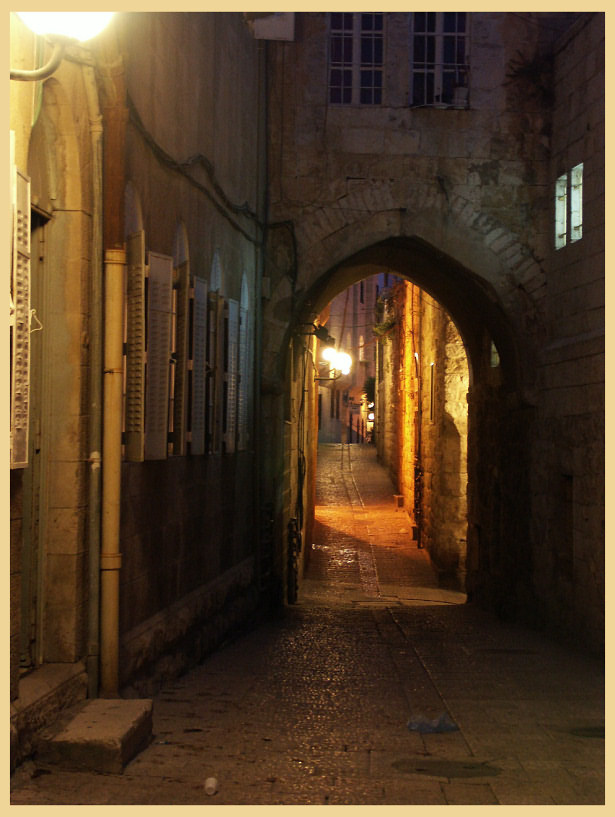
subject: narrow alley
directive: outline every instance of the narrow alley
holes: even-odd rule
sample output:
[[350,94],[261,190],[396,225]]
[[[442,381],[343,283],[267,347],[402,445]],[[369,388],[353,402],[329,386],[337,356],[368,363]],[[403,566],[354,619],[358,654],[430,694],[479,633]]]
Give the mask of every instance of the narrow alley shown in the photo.
[[199,667],[163,687],[154,700],[153,741],[119,774],[97,774],[47,765],[36,757],[17,769],[11,781],[12,804],[372,804],[598,804],[604,802],[603,668],[600,662],[517,626],[502,623],[465,602],[465,594],[440,586],[426,551],[416,547],[405,510],[399,507],[386,471],[377,464],[375,446],[330,444],[319,446],[314,538],[298,602],[209,656]]

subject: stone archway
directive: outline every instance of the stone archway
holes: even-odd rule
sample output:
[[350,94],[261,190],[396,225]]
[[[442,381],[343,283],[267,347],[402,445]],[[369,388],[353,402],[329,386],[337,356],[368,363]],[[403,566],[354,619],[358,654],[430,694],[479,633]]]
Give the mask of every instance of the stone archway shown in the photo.
[[[514,291],[512,272],[506,277],[494,251],[483,246],[481,268],[490,255],[498,276],[490,266],[488,276],[479,274],[422,237],[393,235],[365,245],[365,233],[360,234],[363,246],[327,267],[320,265],[321,275],[313,273],[319,267],[304,260],[291,287],[281,285],[280,292],[291,292],[270,305],[271,314],[278,319],[278,332],[282,327],[282,316],[288,319],[282,335],[276,372],[269,369],[270,405],[278,404],[278,418],[292,426],[292,383],[283,381],[296,377],[297,366],[289,365],[302,342],[297,328],[314,320],[323,307],[338,293],[354,282],[386,269],[417,284],[443,305],[457,325],[467,351],[470,374],[470,390],[468,398],[468,523],[467,596],[503,613],[531,619],[536,608],[533,592],[530,534],[531,504],[529,485],[534,409],[527,396],[533,392],[533,338],[523,335],[524,305]],[[286,502],[292,502],[293,453],[283,447],[281,435],[275,456],[279,473],[285,473]],[[338,231],[334,258],[342,253],[352,232],[354,243],[360,238],[348,225]],[[334,241],[331,232],[325,240],[312,243],[307,255],[323,262],[323,245]],[[287,521],[281,496],[276,498],[280,512],[280,534]],[[492,349],[494,344],[500,359],[496,372],[492,364]],[[519,558],[520,542],[525,546],[523,559]],[[392,216],[385,213],[381,219],[390,223]],[[536,272],[535,260],[527,268]]]

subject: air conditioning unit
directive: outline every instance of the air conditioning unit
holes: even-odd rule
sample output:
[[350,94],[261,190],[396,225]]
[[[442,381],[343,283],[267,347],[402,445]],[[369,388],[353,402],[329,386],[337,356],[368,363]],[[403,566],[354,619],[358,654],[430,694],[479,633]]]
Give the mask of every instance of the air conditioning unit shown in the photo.
[[264,40],[294,41],[295,35],[295,13],[289,12],[255,13],[244,12],[244,16],[256,40]]

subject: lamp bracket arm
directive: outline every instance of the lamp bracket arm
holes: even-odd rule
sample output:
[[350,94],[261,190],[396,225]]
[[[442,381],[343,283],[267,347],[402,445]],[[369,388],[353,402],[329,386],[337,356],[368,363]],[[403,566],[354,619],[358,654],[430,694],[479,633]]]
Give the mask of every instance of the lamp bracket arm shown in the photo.
[[31,81],[42,80],[47,78],[53,74],[59,66],[64,56],[66,48],[70,40],[66,38],[53,37],[53,50],[50,59],[45,65],[38,69],[32,70],[10,70],[10,80]]

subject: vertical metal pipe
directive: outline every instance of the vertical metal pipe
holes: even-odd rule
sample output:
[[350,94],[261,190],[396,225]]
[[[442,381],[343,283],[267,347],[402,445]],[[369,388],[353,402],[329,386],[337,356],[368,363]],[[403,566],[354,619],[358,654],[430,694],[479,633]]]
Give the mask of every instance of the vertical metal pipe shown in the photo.
[[88,446],[90,470],[88,488],[88,569],[89,575],[87,661],[88,697],[93,698],[98,695],[99,665],[100,542],[101,496],[102,382],[102,339],[103,327],[102,304],[103,283],[102,192],[102,139],[103,131],[94,68],[88,65],[83,67],[83,74],[90,124],[92,159],[92,238],[90,288],[89,365],[90,369]]
[[100,632],[101,642],[100,693],[102,697],[115,697],[119,695],[119,579],[121,564],[121,555],[119,551],[120,519],[122,391],[124,288],[124,271],[126,255],[124,250],[112,249],[105,252],[105,340],[104,363],[103,452],[102,533],[102,549],[100,557],[101,579],[101,605]]
[[264,557],[263,548],[269,546],[263,542],[262,529],[264,522],[264,507],[262,461],[263,431],[261,390],[263,330],[263,282],[267,233],[268,203],[268,164],[267,160],[268,140],[268,96],[267,91],[268,75],[267,70],[268,50],[266,41],[258,41],[258,113],[256,146],[258,167],[257,186],[258,228],[259,232],[255,255],[256,277],[255,285],[254,366],[253,391],[254,402],[253,421],[254,461],[253,465],[254,485],[254,503],[256,542],[256,573],[259,592],[263,589],[265,578],[262,574]]

